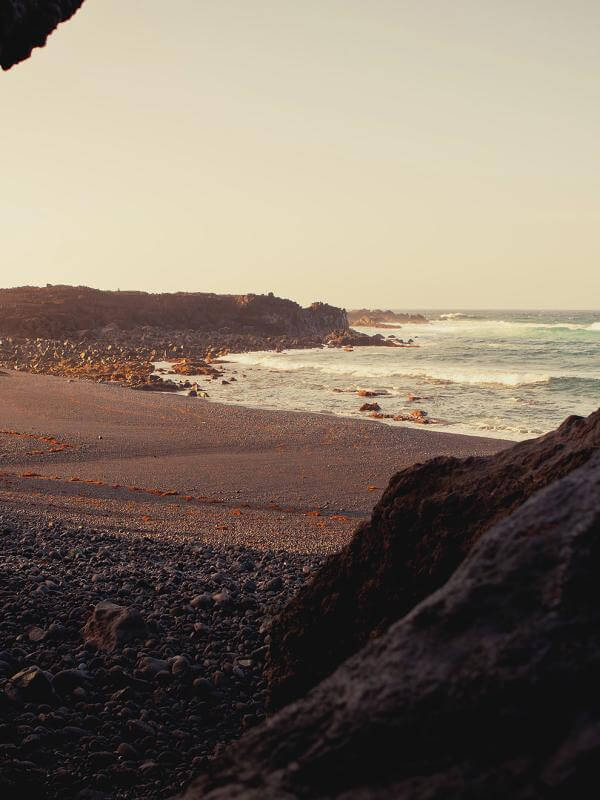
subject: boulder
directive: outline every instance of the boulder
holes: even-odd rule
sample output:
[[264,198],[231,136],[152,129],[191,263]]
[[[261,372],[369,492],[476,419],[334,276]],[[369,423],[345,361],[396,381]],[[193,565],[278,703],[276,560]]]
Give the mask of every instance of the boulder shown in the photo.
[[146,624],[138,610],[132,607],[123,607],[109,601],[102,601],[96,605],[91,616],[88,620],[83,631],[84,641],[94,643],[98,649],[109,652],[127,643],[138,639],[147,638],[148,632]]
[[53,2],[40,2],[40,0],[3,0],[0,4],[0,66],[6,70],[21,61],[29,57],[33,49],[44,45],[49,34],[61,23],[69,19],[82,4],[83,0],[53,0]]
[[537,439],[521,442],[495,455],[463,459],[440,457],[395,473],[369,521],[360,525],[348,546],[328,560],[307,586],[274,618],[266,668],[273,709],[301,696],[373,637],[378,636],[448,579],[483,533],[523,503],[532,494],[586,462],[600,447],[600,410],[587,418],[570,417],[556,430]]
[[55,698],[54,692],[51,681],[47,674],[36,665],[32,665],[22,670],[11,677],[5,686],[5,693],[10,699],[18,702],[39,704],[52,702]]
[[600,456],[538,493],[481,537],[447,583],[346,662],[308,694],[250,732],[188,790],[186,800],[281,800],[308,796],[314,800],[444,800],[448,798],[532,800],[539,798],[589,798],[598,796],[600,785],[596,766],[600,751],[600,708],[597,684],[600,654],[600,462]]

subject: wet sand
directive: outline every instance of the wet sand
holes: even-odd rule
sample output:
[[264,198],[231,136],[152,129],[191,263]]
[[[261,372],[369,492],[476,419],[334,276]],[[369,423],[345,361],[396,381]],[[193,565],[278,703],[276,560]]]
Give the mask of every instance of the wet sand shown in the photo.
[[258,549],[277,549],[309,553],[326,553],[339,549],[349,538],[357,522],[367,517],[393,472],[439,455],[487,455],[513,443],[507,441],[389,426],[370,420],[355,420],[315,414],[257,410],[168,394],[135,392],[117,385],[100,384],[10,371],[0,378],[0,504],[7,511],[62,520],[104,530],[198,540],[212,544],[241,544]]

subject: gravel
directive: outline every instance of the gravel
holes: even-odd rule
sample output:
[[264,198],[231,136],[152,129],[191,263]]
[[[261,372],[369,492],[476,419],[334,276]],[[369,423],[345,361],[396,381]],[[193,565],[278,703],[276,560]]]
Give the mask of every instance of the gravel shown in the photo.
[[[322,556],[275,551],[260,552],[239,546],[216,547],[149,535],[68,527],[64,524],[0,513],[0,601],[4,613],[0,634],[0,793],[1,797],[72,798],[163,798],[179,792],[222,748],[264,717],[265,686],[262,672],[271,614],[296,592],[322,560]],[[82,631],[97,604],[106,601],[141,612],[148,635],[103,653],[94,642],[85,642]]]

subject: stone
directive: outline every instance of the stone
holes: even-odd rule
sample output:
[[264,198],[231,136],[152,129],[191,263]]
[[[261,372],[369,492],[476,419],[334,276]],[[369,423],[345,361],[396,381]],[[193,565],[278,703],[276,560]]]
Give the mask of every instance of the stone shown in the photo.
[[185,800],[267,800],[308,797],[318,800],[444,800],[452,798],[531,800],[535,798],[592,798],[598,794],[597,760],[600,753],[600,707],[596,701],[600,642],[600,455],[538,492],[481,536],[449,580],[338,668],[308,694],[247,733],[186,791]]
[[0,28],[0,66],[5,70],[28,58],[34,48],[43,46],[47,38],[59,24],[69,19],[82,4],[84,0],[55,0],[51,3],[41,3],[37,0],[3,0],[2,21]]
[[362,412],[367,411],[373,412],[378,412],[382,409],[381,408],[377,402],[373,402],[375,403],[365,403],[361,406],[359,410]]
[[138,639],[145,639],[148,635],[148,628],[139,611],[134,608],[121,606],[109,601],[103,601],[97,604],[83,631],[84,641],[93,643],[101,650],[112,652],[115,648]]
[[79,687],[85,687],[89,682],[89,677],[82,671],[78,669],[66,669],[55,674],[53,680],[53,686],[55,690],[62,694],[71,692]]
[[161,672],[168,671],[168,663],[165,659],[160,659],[148,656],[145,656],[140,658],[137,665],[137,669],[144,675],[154,676]]
[[266,670],[273,708],[296,699],[330,673],[350,655],[385,630],[448,579],[483,533],[526,501],[535,492],[586,462],[600,448],[600,410],[586,418],[569,417],[557,430],[533,440],[521,442],[494,455],[464,459],[440,457],[395,473],[372,514],[371,521],[360,524],[349,544],[337,554],[329,558],[313,578],[273,620]]
[[39,703],[52,703],[55,699],[55,694],[50,680],[46,673],[41,670],[37,665],[32,665],[13,675],[5,685],[5,693],[11,699],[18,702]]

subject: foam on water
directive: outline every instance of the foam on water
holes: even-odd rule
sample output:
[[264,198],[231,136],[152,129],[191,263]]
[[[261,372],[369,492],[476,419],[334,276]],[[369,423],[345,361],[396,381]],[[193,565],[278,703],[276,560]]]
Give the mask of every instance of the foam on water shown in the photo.
[[[384,413],[405,414],[418,407],[445,424],[423,428],[517,439],[535,436],[554,428],[569,414],[588,414],[600,405],[600,313],[530,312],[425,312],[433,321],[429,325],[407,324],[397,329],[360,329],[366,332],[415,340],[417,348],[366,347],[348,352],[336,349],[320,349],[242,353],[228,356],[227,371],[236,371],[238,380],[223,388],[217,380],[206,385],[212,400],[264,408],[295,410],[365,418],[359,411],[362,400],[355,394],[358,389],[372,389],[386,392],[376,399]],[[409,400],[411,393],[421,399]]]

